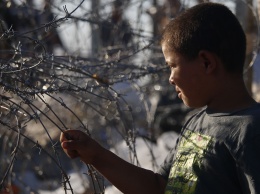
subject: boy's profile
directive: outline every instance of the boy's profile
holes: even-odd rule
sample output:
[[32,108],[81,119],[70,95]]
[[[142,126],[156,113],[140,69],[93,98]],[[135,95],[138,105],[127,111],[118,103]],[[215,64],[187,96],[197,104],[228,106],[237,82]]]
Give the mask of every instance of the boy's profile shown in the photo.
[[158,172],[154,172],[140,168],[126,162],[100,145],[82,132],[75,130],[65,131],[73,140],[67,140],[63,133],[60,140],[65,151],[70,158],[80,157],[83,162],[91,164],[123,193],[136,194],[154,193],[177,194],[237,194],[260,193],[260,167],[258,163],[260,159],[260,106],[248,93],[243,80],[243,66],[245,61],[246,43],[245,35],[239,22],[229,9],[223,5],[215,3],[202,3],[187,10],[171,21],[166,27],[162,35],[162,50],[167,64],[170,68],[171,73],[169,81],[176,89],[177,94],[187,106],[195,108],[205,107],[190,118],[183,127],[177,146],[168,155]]

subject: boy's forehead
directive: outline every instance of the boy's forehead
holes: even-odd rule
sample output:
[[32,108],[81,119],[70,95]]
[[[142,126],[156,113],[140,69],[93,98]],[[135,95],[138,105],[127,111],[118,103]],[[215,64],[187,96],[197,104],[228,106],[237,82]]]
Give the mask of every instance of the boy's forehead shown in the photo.
[[163,54],[166,55],[164,54],[171,55],[176,55],[177,54],[174,49],[175,48],[173,48],[166,42],[164,42],[164,44],[163,42],[161,46]]
[[170,49],[168,45],[166,44],[162,44],[162,51],[166,60],[167,57],[168,61],[170,59],[176,58],[177,53],[172,50],[174,49]]
[[165,54],[170,52],[170,49],[168,45],[166,44],[168,43],[163,43],[161,47],[162,47],[162,51],[164,54],[165,56]]
[[162,45],[162,49],[164,57],[166,64],[170,65],[175,64],[185,63],[189,61],[190,60],[183,55],[177,52],[172,49],[170,49],[166,46],[167,47],[163,46]]

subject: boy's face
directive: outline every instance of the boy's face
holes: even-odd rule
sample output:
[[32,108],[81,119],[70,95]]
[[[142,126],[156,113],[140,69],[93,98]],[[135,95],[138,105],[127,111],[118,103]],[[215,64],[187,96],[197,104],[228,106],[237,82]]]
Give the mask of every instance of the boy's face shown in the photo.
[[198,57],[192,60],[188,60],[183,56],[177,53],[171,51],[167,49],[167,45],[163,44],[162,49],[167,65],[171,68],[171,74],[169,78],[169,82],[174,85],[179,98],[183,100],[184,104],[190,107],[195,108],[202,107],[208,104],[209,96],[207,93],[207,82],[205,72],[205,67],[200,58]]

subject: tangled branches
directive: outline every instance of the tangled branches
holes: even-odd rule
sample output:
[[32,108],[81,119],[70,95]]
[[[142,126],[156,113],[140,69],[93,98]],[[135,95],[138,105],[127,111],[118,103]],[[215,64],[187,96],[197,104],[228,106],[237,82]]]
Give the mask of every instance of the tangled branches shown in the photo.
[[[159,75],[165,73],[165,68],[161,62],[162,56],[153,38],[144,36],[140,33],[138,34],[131,30],[131,39],[112,43],[106,42],[109,46],[101,48],[97,55],[92,57],[69,53],[55,56],[50,37],[57,36],[55,29],[68,22],[81,21],[89,22],[98,26],[110,24],[110,28],[119,24],[104,23],[95,19],[91,14],[88,20],[87,13],[82,17],[76,17],[72,14],[85,4],[82,0],[70,13],[65,5],[62,9],[46,0],[46,6],[62,11],[66,15],[60,18],[56,16],[42,24],[36,24],[26,31],[22,31],[16,26],[8,25],[3,16],[0,38],[1,43],[0,60],[0,122],[1,126],[0,131],[1,166],[0,171],[0,191],[14,190],[13,185],[17,185],[24,190],[34,193],[38,193],[38,189],[46,190],[47,186],[51,191],[62,185],[65,193],[69,192],[74,193],[73,188],[70,183],[69,169],[76,165],[81,166],[80,163],[73,164],[67,161],[59,146],[58,139],[60,133],[70,128],[79,129],[96,139],[105,146],[111,148],[118,140],[123,140],[127,143],[129,150],[129,157],[134,164],[139,165],[135,147],[135,139],[140,133],[139,129],[147,124],[147,119],[149,115],[148,100],[141,94],[136,98],[140,101],[140,105],[128,99],[126,95],[128,91],[137,91],[146,90],[148,95],[151,88],[150,84],[138,85],[138,79],[145,78],[150,81],[154,78],[159,79]],[[85,186],[93,189],[95,193],[104,193],[104,179],[89,165],[86,175],[91,177],[92,184]],[[35,187],[24,180],[29,171],[36,179],[47,182]],[[30,4],[17,5],[13,3],[11,8],[7,6],[5,11],[13,9],[24,9],[31,11],[35,11]],[[142,59],[143,65],[139,65],[135,60],[139,54],[148,54],[149,58]],[[136,109],[139,105],[147,108],[146,117],[136,120],[143,113]],[[51,183],[45,180],[60,180]],[[60,46],[66,51],[67,49],[61,44]],[[149,132],[145,132],[148,138]]]

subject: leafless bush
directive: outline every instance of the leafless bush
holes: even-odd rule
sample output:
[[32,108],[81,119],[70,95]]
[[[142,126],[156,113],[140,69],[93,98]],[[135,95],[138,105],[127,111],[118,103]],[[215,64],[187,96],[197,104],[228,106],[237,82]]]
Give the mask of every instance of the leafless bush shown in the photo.
[[[164,73],[165,67],[161,62],[162,57],[159,49],[152,36],[145,36],[130,26],[128,22],[122,20],[122,10],[128,5],[119,1],[109,3],[114,6],[113,18],[102,18],[101,14],[97,17],[97,10],[87,8],[88,1],[74,2],[64,2],[62,7],[50,1],[45,1],[45,7],[41,10],[33,6],[33,1],[21,4],[10,1],[6,1],[1,3],[5,13],[1,18],[1,77],[0,81],[1,87],[0,101],[1,115],[1,137],[1,152],[0,187],[2,191],[10,189],[14,183],[31,192],[37,193],[37,188],[23,183],[26,172],[33,172],[39,180],[47,181],[48,179],[57,181],[43,185],[39,188],[46,190],[47,184],[51,191],[63,184],[65,194],[69,191],[74,192],[70,182],[70,178],[67,174],[68,170],[73,168],[61,151],[58,139],[61,132],[70,128],[81,129],[107,147],[112,147],[116,141],[123,140],[127,142],[130,152],[130,157],[133,163],[138,164],[135,148],[135,139],[138,135],[137,125],[142,126],[147,125],[146,118],[136,120],[138,114],[149,103],[141,90],[150,90],[148,84],[140,86],[136,81],[147,76],[150,79]],[[94,42],[91,47],[93,55],[71,51],[62,41],[57,30],[67,24],[76,26],[89,23],[90,30],[94,31],[98,28],[100,36],[94,37],[99,45],[96,49]],[[90,165],[87,174],[92,178],[93,183],[92,188],[97,193],[104,192],[104,182]],[[138,104],[125,99],[128,91],[139,91],[141,96],[134,96],[142,103]],[[145,53],[150,56],[136,62],[137,55]],[[60,47],[60,52],[56,51],[55,45]],[[109,5],[100,5],[99,10]],[[73,34],[72,38],[77,39],[77,35]],[[69,11],[67,5],[73,9]],[[143,106],[136,111],[138,106]],[[82,41],[80,36],[78,41]]]

